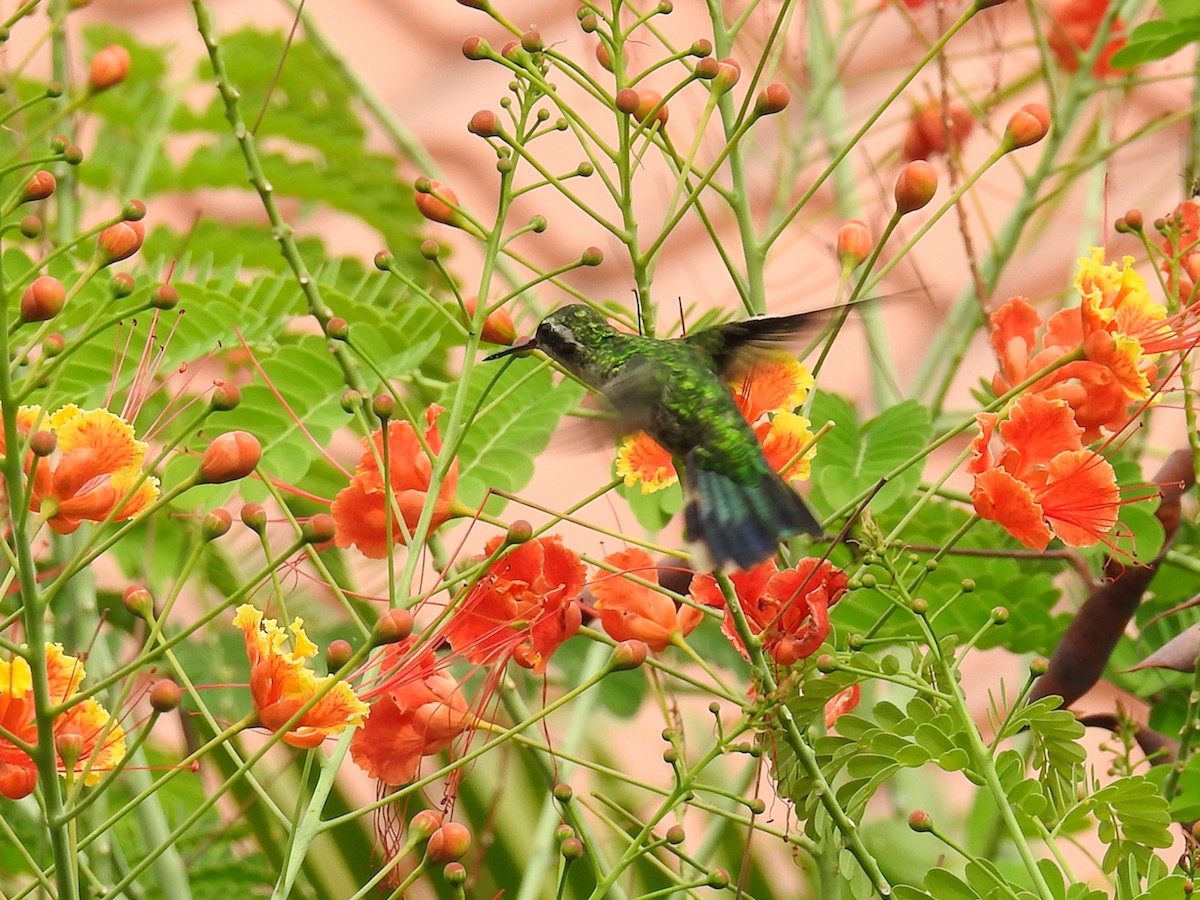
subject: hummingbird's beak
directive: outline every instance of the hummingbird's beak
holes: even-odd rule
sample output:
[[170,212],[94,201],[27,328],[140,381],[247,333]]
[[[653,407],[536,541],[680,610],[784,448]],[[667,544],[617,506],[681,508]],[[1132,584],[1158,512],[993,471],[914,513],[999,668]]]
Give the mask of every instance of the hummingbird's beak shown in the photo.
[[536,338],[533,337],[485,357],[483,361],[491,361],[511,355],[531,351],[537,349],[537,343]]

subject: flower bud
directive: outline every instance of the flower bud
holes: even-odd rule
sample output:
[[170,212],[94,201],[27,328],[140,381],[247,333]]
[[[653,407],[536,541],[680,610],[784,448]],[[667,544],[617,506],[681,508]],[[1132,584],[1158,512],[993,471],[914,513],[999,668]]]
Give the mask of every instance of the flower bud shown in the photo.
[[37,785],[37,769],[27,769],[16,766],[5,766],[0,775],[0,795],[10,800],[19,800],[29,795]]
[[240,513],[240,517],[244,525],[254,531],[260,534],[265,530],[267,522],[265,509],[261,504],[255,503],[247,503],[243,505]]
[[425,840],[443,825],[443,817],[440,812],[430,809],[420,811],[413,816],[409,823],[409,835],[420,840]]
[[611,661],[611,668],[615,671],[631,670],[639,667],[644,663],[648,653],[648,647],[645,642],[638,640],[627,640],[617,643],[613,650]]
[[232,523],[232,518],[228,511],[222,508],[218,508],[207,515],[203,520],[201,526],[201,536],[206,541],[211,541],[220,538],[229,531]]
[[710,56],[706,56],[697,61],[694,70],[695,77],[704,80],[712,80],[719,74],[720,64],[715,58]]
[[221,484],[240,479],[250,474],[259,463],[262,453],[262,448],[258,438],[245,431],[232,431],[218,436],[207,447],[203,455],[199,471],[200,483]]
[[[511,346],[516,338],[515,326],[509,313],[502,307],[487,315],[481,333],[482,339],[489,343],[507,346]],[[477,304],[477,298],[471,297],[465,303],[467,313],[473,320]]]
[[122,595],[122,603],[126,610],[138,618],[148,621],[153,618],[154,610],[152,594],[142,585],[134,584],[126,588]]
[[178,303],[180,299],[180,295],[178,290],[174,285],[168,284],[163,284],[156,287],[151,295],[151,307],[161,310],[169,310],[174,308]]
[[1036,676],[1044,675],[1048,670],[1048,661],[1043,657],[1038,657],[1030,661],[1029,667],[1031,675]]
[[719,61],[717,73],[712,82],[712,91],[722,93],[733,87],[739,81],[741,70],[740,65],[734,58],[726,58]]
[[325,513],[318,513],[302,524],[301,531],[301,537],[306,543],[316,545],[328,543],[333,540],[336,534],[337,524],[332,515]]
[[135,288],[135,280],[132,275],[125,273],[120,273],[114,276],[110,284],[110,289],[115,299],[121,299],[130,295]]
[[419,246],[419,250],[424,259],[432,261],[439,258],[441,247],[437,241],[428,239],[421,242]]
[[220,412],[233,410],[241,403],[241,389],[235,384],[227,382],[216,382],[213,392],[210,396],[209,405],[211,410]]
[[447,883],[455,887],[461,887],[466,881],[468,877],[468,872],[462,864],[456,861],[449,863],[444,866],[442,874]]
[[509,527],[505,537],[505,544],[512,545],[526,543],[532,538],[533,532],[532,526],[527,520],[519,519],[512,522]]
[[872,250],[872,237],[868,226],[859,219],[850,219],[845,222],[838,231],[836,247],[838,259],[847,271],[856,267],[861,264],[869,257]]
[[612,72],[613,66],[610,52],[608,47],[604,41],[598,41],[595,46],[595,56],[599,64],[607,71]]
[[414,618],[410,611],[398,608],[386,611],[377,619],[372,631],[371,639],[374,646],[400,642],[412,634],[414,626]]
[[24,322],[40,322],[49,320],[61,312],[66,300],[66,290],[58,279],[48,275],[37,278],[23,293],[20,300],[20,316]]
[[1038,103],[1031,103],[1023,106],[1009,118],[1003,138],[1004,145],[1013,148],[1025,147],[1038,142],[1047,134],[1051,122],[1049,110],[1043,105]]
[[530,30],[522,34],[521,43],[522,48],[531,53],[538,52],[544,50],[544,44],[541,34],[535,30]]
[[454,862],[466,855],[471,843],[471,834],[468,828],[460,823],[452,822],[445,824],[430,836],[427,847],[427,856],[430,861],[436,863]]
[[168,678],[158,680],[152,687],[149,696],[150,705],[156,712],[163,713],[169,712],[177,708],[182,700],[182,691],[176,682]]
[[82,149],[77,145],[72,144],[65,149],[62,153],[62,157],[63,161],[72,166],[78,166],[83,162],[84,156]]
[[958,150],[974,127],[974,120],[966,106],[958,100],[949,103],[948,113],[944,116],[940,102],[935,101],[917,108],[913,113],[906,128],[901,152],[904,160],[928,159],[937,154]]
[[52,195],[56,187],[56,181],[53,175],[45,170],[40,170],[31,175],[24,188],[21,202],[27,202],[45,199]]
[[341,670],[353,656],[353,649],[348,641],[340,639],[329,642],[325,655],[327,671],[333,673]]
[[480,36],[474,35],[465,39],[462,45],[462,52],[465,57],[470,60],[478,60],[490,58],[492,52],[490,46],[486,40]]
[[483,137],[496,137],[500,132],[500,121],[496,113],[490,110],[480,110],[473,115],[468,124],[468,132]]
[[755,103],[755,114],[759,116],[771,115],[780,112],[786,108],[790,101],[790,92],[786,86],[778,82],[767,85],[760,93]]
[[931,164],[923,160],[917,160],[909,163],[903,168],[897,180],[894,191],[898,212],[902,215],[918,210],[928,204],[935,194],[937,186],[937,172]]
[[375,254],[373,261],[376,268],[382,271],[388,271],[395,263],[395,258],[394,254],[387,250],[381,250]]
[[132,199],[127,202],[122,211],[123,220],[132,222],[144,219],[147,213],[147,207],[143,201],[136,199]]
[[385,422],[393,416],[395,407],[395,399],[389,394],[380,394],[373,398],[371,408],[374,415],[381,420]]
[[604,259],[604,255],[602,250],[594,246],[586,248],[581,257],[580,261],[582,265],[590,267],[600,266]]
[[707,881],[708,886],[716,889],[723,890],[728,887],[730,880],[729,872],[722,868],[718,868],[709,874]]
[[325,323],[325,333],[326,337],[332,340],[343,341],[348,337],[348,322],[343,318],[334,316]]
[[615,98],[615,105],[618,111],[627,115],[633,115],[638,108],[640,103],[640,99],[638,91],[630,88],[625,88],[617,92]]
[[22,218],[18,225],[19,233],[26,238],[31,239],[39,237],[42,232],[42,220],[35,215],[29,215]]
[[46,336],[42,344],[42,355],[48,358],[52,358],[62,353],[65,348],[65,340],[61,334],[57,333],[53,333]]
[[560,845],[560,852],[562,856],[567,862],[571,862],[580,859],[585,851],[582,843],[577,837],[572,837],[563,841]]
[[663,104],[662,95],[657,91],[646,89],[638,92],[638,102],[633,114],[639,122],[646,123],[649,118],[658,122],[660,126],[665,126],[669,117],[669,112],[667,106]]
[[345,413],[352,414],[358,412],[362,406],[363,399],[357,391],[351,390],[346,390],[339,396],[339,404]]
[[54,734],[54,744],[58,755],[67,770],[74,770],[76,765],[84,750],[84,739],[78,725],[73,723],[57,729]]
[[683,843],[685,839],[685,833],[683,828],[678,825],[674,825],[666,832],[665,839],[669,844],[676,845]]
[[92,59],[89,72],[89,87],[94,92],[106,90],[124,81],[130,68],[131,60],[128,50],[121,46],[113,44],[99,50]]
[[1129,230],[1136,233],[1141,233],[1144,229],[1144,220],[1143,213],[1138,209],[1134,208],[1127,211],[1123,217]]
[[915,832],[922,833],[926,833],[933,830],[933,824],[932,819],[929,813],[923,810],[917,810],[910,814],[908,821],[909,827]]
[[140,221],[121,221],[101,231],[98,237],[98,254],[104,266],[130,257],[140,249],[144,240],[145,228]]
[[61,154],[67,147],[71,145],[71,141],[66,135],[57,135],[50,140],[50,149],[53,154]]
[[31,436],[30,443],[30,451],[36,456],[40,458],[44,458],[49,456],[55,452],[57,445],[57,435],[52,431],[43,429],[36,432]]
[[[415,183],[414,200],[418,209],[423,216],[433,222],[449,225],[457,225],[457,214],[452,206],[458,206],[458,198],[454,192],[440,183],[426,178],[418,178]],[[439,198],[435,193],[446,200]]]
[[559,783],[553,787],[552,794],[557,802],[566,804],[573,799],[573,790],[569,784]]

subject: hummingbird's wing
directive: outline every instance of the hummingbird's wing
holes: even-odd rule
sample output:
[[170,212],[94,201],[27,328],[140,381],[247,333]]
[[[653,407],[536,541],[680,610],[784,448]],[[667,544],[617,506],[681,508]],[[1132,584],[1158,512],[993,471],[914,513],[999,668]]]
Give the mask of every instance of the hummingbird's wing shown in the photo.
[[698,331],[683,339],[703,349],[711,355],[718,373],[727,379],[754,362],[755,357],[771,350],[785,349],[787,345],[815,335],[836,318],[844,318],[852,308],[870,300],[861,300],[851,303],[785,316],[762,317],[727,323]]
[[647,429],[652,425],[653,417],[661,402],[664,383],[664,374],[662,369],[648,361],[630,361],[623,367],[621,372],[604,383],[601,393],[614,410],[616,421],[614,426],[619,434],[624,435]]

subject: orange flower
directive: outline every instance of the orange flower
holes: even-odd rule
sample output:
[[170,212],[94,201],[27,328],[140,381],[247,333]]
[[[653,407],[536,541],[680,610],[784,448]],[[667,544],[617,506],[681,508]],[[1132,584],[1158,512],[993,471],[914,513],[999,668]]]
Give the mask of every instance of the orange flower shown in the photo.
[[[1050,9],[1052,24],[1047,36],[1047,43],[1059,64],[1065,71],[1073,73],[1078,70],[1081,56],[1086,54],[1094,42],[1109,9],[1109,0],[1061,0]],[[1111,65],[1112,56],[1127,43],[1125,22],[1119,17],[1114,17],[1109,30],[1109,40],[1097,57],[1093,67],[1093,76],[1103,78],[1122,72]]]
[[641,640],[653,651],[661,653],[677,636],[683,637],[690,633],[703,618],[703,612],[694,606],[679,606],[666,595],[650,587],[636,583],[621,575],[632,574],[652,582],[656,576],[656,568],[648,553],[638,548],[629,548],[605,557],[605,562],[621,574],[603,572],[589,585],[605,631],[616,641]]
[[[355,475],[334,500],[331,510],[337,524],[336,542],[339,547],[354,545],[367,557],[379,559],[387,556],[391,549],[387,541],[387,492],[380,468],[383,444],[381,428],[362,441],[364,448]],[[442,445],[436,421],[443,408],[432,404],[426,411],[425,443],[430,450],[427,454],[411,424],[406,421],[391,421],[388,427],[389,457],[389,478],[393,507],[391,514],[393,544],[404,542],[417,524],[429,490],[432,476],[432,461],[429,454],[440,453]],[[458,463],[455,459],[444,479],[435,502],[430,531],[435,530],[451,516],[451,505],[457,485]]]
[[1196,296],[1196,286],[1200,281],[1200,204],[1194,197],[1180,203],[1168,219],[1169,227],[1162,241],[1162,248],[1166,258],[1161,267],[1167,277],[1169,290],[1175,290],[1174,282],[1176,268],[1179,276],[1178,294],[1185,306],[1190,305]]
[[[96,784],[104,772],[112,770],[125,755],[124,731],[95,700],[87,699],[77,703],[55,718],[52,728],[54,735],[74,734],[80,736],[82,749],[72,768],[75,776],[83,776],[86,784]],[[38,739],[34,705],[31,668],[23,657],[15,657],[10,661],[0,660],[0,726],[24,743],[36,744]],[[25,751],[7,739],[0,737],[0,795],[13,800],[28,795],[36,785],[37,773],[33,760]],[[85,674],[82,664],[76,658],[65,655],[60,644],[45,645],[46,667],[51,699],[56,703],[67,703],[78,691]],[[59,757],[58,763],[59,772],[66,772],[66,763]]]
[[1043,551],[1053,534],[1070,546],[1090,546],[1100,541],[1116,525],[1119,493],[1113,468],[1100,454],[1082,448],[1083,428],[1077,425],[1067,402],[1030,393],[1022,396],[1013,406],[1007,419],[998,426],[1004,449],[996,460],[989,447],[999,417],[992,413],[977,416],[981,431],[974,441],[967,471],[976,477],[971,499],[980,517],[999,523],[1026,547]]
[[[142,469],[147,444],[135,439],[132,427],[120,417],[104,409],[85,411],[69,404],[47,418],[39,407],[22,407],[18,414],[18,429],[24,435],[36,426],[54,432],[57,450],[51,456],[39,461],[31,494],[31,508],[43,514],[52,530],[61,534],[73,533],[84,520],[96,521],[129,519],[151,504],[158,495],[158,480],[152,476],[144,476]],[[141,484],[131,496],[126,497],[139,479]],[[32,460],[27,456],[26,471]]]
[[[789,666],[815,652],[828,636],[830,629],[828,610],[846,592],[848,577],[827,561],[805,557],[792,569],[779,571],[773,559],[769,559],[749,570],[733,573],[729,576],[752,631],[762,637],[763,648],[780,666]],[[705,574],[693,578],[690,595],[696,602],[715,607],[725,607],[724,597],[713,575]],[[731,642],[748,658],[745,648],[733,625],[732,617],[727,609],[723,629]]]
[[[538,537],[515,547],[491,565],[488,571],[474,586],[448,620],[443,635],[455,650],[473,662],[486,664],[511,657],[520,665],[542,674],[555,649],[578,630],[582,616],[577,600],[583,588],[586,570],[578,556],[563,545],[561,537]],[[492,556],[504,538],[498,535],[486,544],[484,557]]]
[[[813,436],[807,432],[808,420],[791,414],[805,399],[814,382],[808,370],[792,356],[785,352],[763,353],[740,372],[730,385],[735,403],[751,425],[764,425],[767,416],[790,415],[777,427],[755,428],[761,442],[770,437],[778,445],[774,455],[767,457],[778,469],[787,463]],[[678,479],[670,454],[645,433],[640,431],[624,437],[618,449],[616,471],[628,487],[640,483],[642,494],[648,494],[673,485]],[[786,478],[799,479],[808,477],[808,462],[816,453],[815,446],[790,468]],[[783,455],[790,446],[791,452]]]
[[350,749],[354,761],[370,776],[392,786],[408,783],[416,777],[422,757],[435,754],[449,747],[456,738],[470,727],[473,717],[459,684],[450,674],[438,670],[436,656],[426,647],[413,653],[417,638],[410,637],[402,643],[388,647],[382,669],[392,673],[370,696],[379,696],[372,704],[365,724],[353,736]]
[[1103,264],[1103,250],[1095,249],[1091,257],[1080,259],[1075,283],[1082,299],[1079,307],[1060,310],[1048,319],[1039,352],[1035,332],[1042,319],[1023,298],[1013,298],[993,313],[991,342],[999,362],[999,370],[992,380],[993,388],[999,395],[1070,354],[1082,351],[1084,358],[1065,363],[1032,385],[1028,390],[1069,403],[1089,442],[1099,437],[1102,429],[1117,432],[1128,422],[1130,403],[1148,400],[1158,369],[1153,357],[1164,352],[1188,349],[1195,343],[1194,331],[1181,316],[1168,321],[1164,306],[1151,300],[1144,281],[1130,266],[1132,260],[1127,257],[1121,267]]
[[940,101],[934,100],[914,109],[903,138],[902,157],[906,162],[921,159],[927,160],[938,154],[946,154],[948,147],[956,153],[974,128],[974,120],[965,104],[956,100],[950,102],[947,117],[943,118]]
[[861,698],[861,685],[856,683],[835,694],[825,705],[824,713],[825,725],[827,729],[833,729],[841,716],[856,708]]
[[769,464],[787,480],[803,480],[809,477],[811,469],[810,463],[816,453],[816,448],[808,419],[791,412],[779,411],[770,420],[756,424],[754,431],[762,445],[764,454]]
[[349,726],[361,724],[368,711],[367,705],[356,696],[348,684],[336,680],[331,674],[319,679],[306,666],[306,660],[316,655],[317,647],[307,637],[301,619],[297,618],[290,627],[295,649],[290,652],[284,649],[288,636],[274,619],[264,619],[263,613],[252,605],[244,604],[237,610],[233,624],[243,630],[251,671],[250,688],[260,725],[277,732],[307,703],[319,692],[322,696],[283,737],[284,742],[303,748],[317,747],[327,736],[338,733]]

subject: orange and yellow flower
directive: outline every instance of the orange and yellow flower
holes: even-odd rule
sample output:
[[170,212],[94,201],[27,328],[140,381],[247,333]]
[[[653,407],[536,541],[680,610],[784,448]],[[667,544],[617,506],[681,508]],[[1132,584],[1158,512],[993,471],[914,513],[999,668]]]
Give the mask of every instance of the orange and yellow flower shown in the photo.
[[[81,751],[72,766],[73,775],[84,777],[85,784],[95,784],[104,773],[113,769],[125,756],[124,730],[95,700],[89,698],[76,703],[54,718],[52,729],[55,737],[71,733],[81,738]],[[0,660],[0,727],[20,741],[33,746],[38,741],[31,667],[23,657],[15,657],[10,661]],[[0,736],[0,796],[16,800],[27,795],[36,787],[37,771],[33,760],[20,746]],[[49,643],[45,645],[47,674],[51,700],[56,704],[67,704],[77,693],[85,674],[83,666],[76,658],[66,655],[61,645]],[[58,757],[59,772],[67,772],[67,763]]]
[[[388,510],[388,489],[380,469],[383,456],[383,433],[381,428],[362,442],[364,447],[355,475],[333,502],[331,510],[337,525],[336,542],[339,547],[356,546],[367,557],[379,559],[388,555],[393,545],[403,543],[418,523],[432,480],[432,461],[429,455],[440,453],[442,445],[436,420],[444,408],[432,404],[426,411],[425,449],[411,424],[406,421],[391,421],[388,426],[388,471],[392,508]],[[455,459],[443,480],[435,502],[430,528],[431,533],[449,518],[457,483],[458,463]],[[386,540],[389,516],[391,520],[391,544]]]
[[618,573],[602,572],[589,584],[605,632],[616,641],[641,640],[653,651],[660,652],[674,641],[689,634],[703,618],[703,612],[696,607],[678,604],[661,592],[622,576],[630,574],[652,582],[656,576],[656,566],[647,552],[639,548],[628,548],[605,557],[605,563],[616,569]]
[[[1097,36],[1110,7],[1111,0],[1060,0],[1050,8],[1051,24],[1047,34],[1047,44],[1061,67],[1067,72],[1074,73],[1079,69],[1080,58],[1089,51]],[[1108,41],[1099,53],[1093,66],[1093,75],[1098,78],[1108,77],[1123,71],[1112,66],[1112,56],[1127,43],[1125,22],[1119,17],[1114,17],[1109,30]]]
[[412,637],[387,649],[381,669],[391,673],[371,695],[374,699],[366,723],[352,737],[350,750],[355,763],[372,777],[392,786],[406,784],[416,777],[422,758],[447,749],[457,737],[470,727],[474,719],[460,685],[449,672],[439,671],[434,653],[426,648],[412,652],[418,638]]
[[[729,576],[752,632],[761,636],[764,651],[782,666],[788,666],[815,653],[828,636],[830,629],[828,610],[847,590],[848,576],[827,561],[805,557],[794,568],[780,571],[772,558],[749,570],[733,573]],[[698,603],[726,610],[723,632],[744,657],[748,656],[715,578],[711,574],[697,575],[692,581],[690,596]]]
[[1089,258],[1080,259],[1075,283],[1081,298],[1080,306],[1059,311],[1047,321],[1039,351],[1036,333],[1042,319],[1024,298],[1012,298],[992,314],[991,342],[1000,366],[991,384],[999,395],[1059,361],[1067,360],[1029,387],[1028,391],[1068,402],[1089,443],[1105,431],[1118,432],[1128,422],[1130,404],[1149,400],[1157,373],[1156,357],[1161,353],[1189,348],[1196,340],[1191,328],[1178,327],[1178,320],[1168,320],[1164,306],[1151,300],[1143,279],[1131,267],[1132,259],[1126,258],[1121,267],[1104,264],[1103,251],[1096,249]]
[[[131,518],[151,504],[159,494],[157,479],[142,472],[147,444],[136,439],[133,429],[124,419],[104,409],[83,411],[73,404],[64,407],[48,417],[40,407],[22,407],[18,413],[18,430],[23,436],[38,428],[52,432],[56,439],[56,449],[49,457],[39,460],[31,489],[31,508],[44,516],[51,529],[60,534],[71,534],[85,521],[123,520]],[[32,467],[32,456],[26,456],[26,472]]]
[[1112,466],[1098,453],[1083,448],[1084,429],[1077,424],[1067,401],[1030,393],[1020,397],[998,429],[1004,449],[994,457],[990,445],[997,428],[998,415],[990,413],[977,416],[981,433],[974,439],[967,471],[976,477],[971,496],[976,511],[982,518],[997,522],[1026,547],[1043,551],[1053,534],[1070,546],[1084,547],[1102,541],[1118,522],[1119,492]]
[[[809,463],[816,453],[815,444],[798,459],[798,452],[813,440],[809,421],[793,411],[804,401],[813,384],[813,378],[806,368],[788,353],[776,352],[762,355],[740,372],[730,385],[734,401],[763,444],[769,462],[788,480],[806,479],[809,475]],[[627,486],[640,485],[642,494],[652,493],[677,483],[678,477],[670,454],[644,432],[639,431],[623,438],[618,449],[615,470]]]
[[[577,554],[565,547],[559,536],[538,537],[515,547],[491,565],[447,621],[442,635],[456,651],[472,662],[486,664],[511,658],[519,664],[540,674],[544,672],[550,657],[561,643],[576,633],[583,619],[578,600],[585,582],[586,570]],[[500,546],[504,538],[498,535],[485,545],[484,558],[491,556]]]
[[237,610],[233,624],[243,630],[251,671],[250,686],[253,703],[261,725],[272,731],[279,731],[300,709],[319,694],[321,698],[282,736],[285,742],[301,748],[311,748],[319,745],[328,736],[339,733],[347,727],[361,724],[368,711],[367,705],[357,697],[349,685],[331,675],[319,678],[306,667],[306,661],[317,654],[317,647],[306,635],[302,620],[297,618],[290,627],[294,650],[285,649],[289,637],[274,619],[264,619],[263,613],[252,605],[244,604]]
[[[1169,225],[1162,242],[1162,247],[1165,258],[1161,268],[1166,276],[1169,290],[1177,290],[1183,306],[1190,305],[1196,298],[1196,285],[1200,283],[1200,203],[1193,197],[1180,203],[1168,219]],[[1174,284],[1178,275],[1178,285]]]

